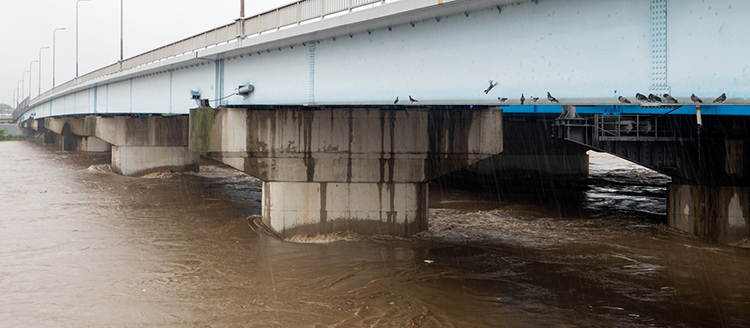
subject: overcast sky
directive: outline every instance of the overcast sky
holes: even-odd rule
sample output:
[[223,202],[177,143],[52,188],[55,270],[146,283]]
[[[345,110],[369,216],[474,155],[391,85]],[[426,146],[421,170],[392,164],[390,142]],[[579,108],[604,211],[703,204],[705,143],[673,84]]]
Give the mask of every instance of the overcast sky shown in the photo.
[[[56,65],[55,84],[59,85],[75,77],[76,11],[76,0],[0,0],[0,82],[0,103],[13,104],[14,91],[19,85],[23,72],[29,70],[30,62],[38,60],[41,46],[51,48],[42,50],[41,85],[42,93],[52,87],[52,54],[53,32],[55,28],[67,28],[56,33]],[[124,0],[124,58],[131,57],[173,42],[234,21],[240,14],[240,0]],[[120,0],[92,0],[79,2],[79,75],[83,74],[117,62],[120,54]],[[245,15],[249,16],[290,3],[295,0],[245,0]],[[39,66],[35,62],[32,67],[32,97],[38,94]],[[29,72],[23,75],[25,80],[24,93],[29,96]]]

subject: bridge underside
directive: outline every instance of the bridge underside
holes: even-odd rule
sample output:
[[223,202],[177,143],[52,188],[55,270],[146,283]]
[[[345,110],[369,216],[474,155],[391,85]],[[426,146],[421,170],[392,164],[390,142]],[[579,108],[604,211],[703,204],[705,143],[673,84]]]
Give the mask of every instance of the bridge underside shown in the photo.
[[111,151],[113,168],[124,175],[139,175],[162,170],[198,170],[198,153],[211,157],[263,180],[263,211],[265,223],[282,236],[311,235],[346,230],[368,233],[384,233],[408,236],[427,228],[428,181],[459,169],[493,179],[497,177],[543,181],[574,179],[588,176],[588,150],[605,151],[671,176],[673,181],[668,188],[668,221],[670,226],[709,240],[731,243],[750,237],[750,135],[750,117],[705,116],[698,130],[695,116],[607,116],[582,117],[573,114],[566,117],[502,115],[500,110],[489,107],[447,106],[404,107],[400,106],[249,106],[193,109],[190,116],[97,116],[50,118],[26,122],[27,127],[45,132],[45,141],[58,143],[65,150],[92,151]]
[[732,243],[750,237],[750,148],[750,117],[742,116],[629,115],[584,117],[574,114],[569,114],[554,121],[555,137],[599,151],[605,151],[671,176],[673,181],[668,187],[668,206],[667,213],[669,225],[705,239],[726,243]]

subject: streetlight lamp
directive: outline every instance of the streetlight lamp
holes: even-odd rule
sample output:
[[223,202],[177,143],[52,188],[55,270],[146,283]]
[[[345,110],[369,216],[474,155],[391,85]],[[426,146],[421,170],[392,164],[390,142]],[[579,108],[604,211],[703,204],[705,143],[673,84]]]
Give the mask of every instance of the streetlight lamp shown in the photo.
[[29,99],[31,99],[32,87],[32,67],[33,63],[38,63],[38,61],[32,61],[30,62],[29,79],[30,77],[29,86]]
[[78,15],[79,17],[78,10],[78,4],[82,1],[91,1],[89,0],[77,0],[76,5],[76,79],[77,79],[79,75],[78,52],[79,54],[78,47]]
[[53,50],[52,48],[53,56],[53,60],[52,79],[52,87],[54,90],[55,84],[55,36],[56,32],[61,30],[65,30],[65,28],[56,28],[53,32]]
[[47,49],[49,49],[49,47],[41,47],[39,51],[39,57],[38,64],[39,62],[38,68],[39,72],[38,87],[38,96],[41,95],[41,74],[42,70],[41,61],[41,54],[42,50]]

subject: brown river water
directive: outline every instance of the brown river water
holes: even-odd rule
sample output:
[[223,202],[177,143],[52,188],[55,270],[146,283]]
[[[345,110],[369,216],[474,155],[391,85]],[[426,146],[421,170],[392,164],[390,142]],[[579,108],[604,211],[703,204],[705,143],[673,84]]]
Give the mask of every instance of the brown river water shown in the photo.
[[750,327],[750,249],[706,242],[666,227],[666,177],[601,155],[592,156],[591,178],[571,185],[510,183],[514,188],[489,185],[474,191],[437,184],[430,186],[430,230],[409,239],[344,233],[281,242],[252,225],[252,214],[259,214],[260,182],[239,172],[206,160],[197,174],[156,174],[146,178],[123,177],[108,172],[109,155],[65,152],[30,142],[0,142],[0,328],[11,327],[579,327]]

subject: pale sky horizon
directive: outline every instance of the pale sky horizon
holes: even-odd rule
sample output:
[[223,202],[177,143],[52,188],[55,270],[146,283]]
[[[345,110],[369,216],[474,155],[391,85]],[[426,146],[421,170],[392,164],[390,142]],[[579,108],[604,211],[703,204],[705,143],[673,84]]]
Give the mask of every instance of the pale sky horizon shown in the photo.
[[[56,33],[55,84],[59,85],[75,77],[76,10],[76,0],[29,0],[19,1],[1,0],[3,10],[0,14],[0,42],[4,49],[0,55],[0,102],[14,106],[14,92],[23,78],[24,82],[22,99],[29,96],[29,72],[30,62],[39,60],[41,47],[50,47],[41,51],[41,92],[48,90],[52,87],[52,55],[53,31],[57,28],[66,28]],[[240,0],[123,0],[124,13],[123,34],[123,57],[128,58],[219,26],[233,22],[240,14]],[[79,76],[117,62],[120,57],[120,0],[82,0],[79,4]],[[245,16],[250,16],[294,2],[294,0],[245,0]],[[39,90],[39,63],[33,63],[31,81],[32,96],[36,96]]]

